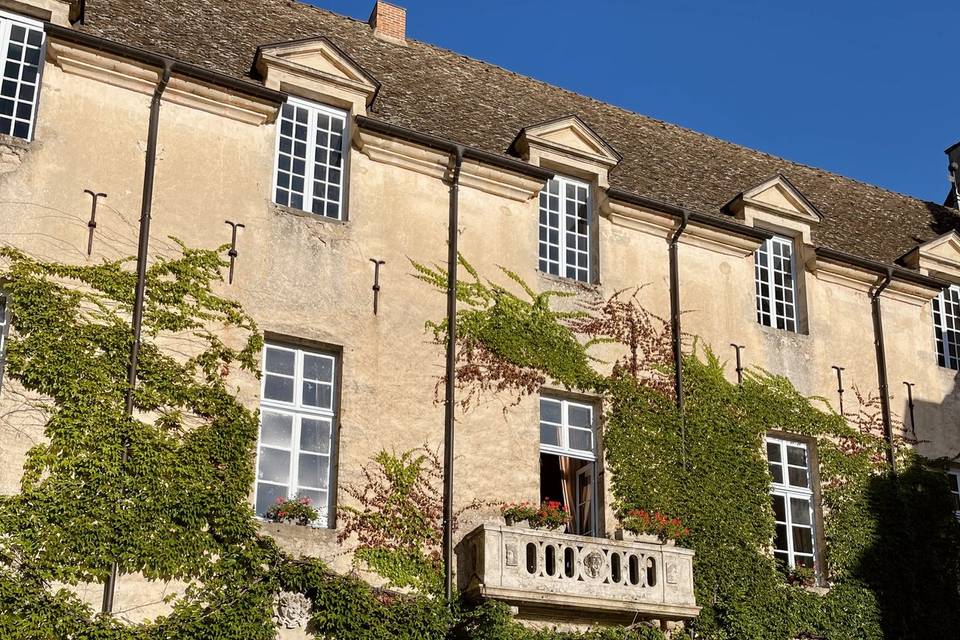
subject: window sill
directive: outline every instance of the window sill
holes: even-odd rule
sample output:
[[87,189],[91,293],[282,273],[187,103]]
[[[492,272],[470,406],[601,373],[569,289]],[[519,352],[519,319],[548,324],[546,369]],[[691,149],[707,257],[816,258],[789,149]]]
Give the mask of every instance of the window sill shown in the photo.
[[599,291],[601,287],[601,283],[597,282],[585,282],[562,276],[547,273],[537,269],[538,280],[542,282],[549,283],[548,287],[552,289],[559,288],[575,293],[584,292],[591,292],[595,293]]
[[0,133],[0,145],[22,149],[29,149],[31,146],[31,141],[20,138],[7,134]]
[[286,214],[310,220],[321,223],[328,223],[337,226],[347,226],[348,220],[335,219],[322,215],[272,202],[270,204],[275,214],[282,215]]
[[809,332],[799,331],[793,331],[767,326],[755,321],[755,325],[762,333],[781,340],[790,340],[794,339],[798,341],[803,341],[811,339]]
[[938,374],[945,383],[954,383],[960,381],[960,370],[956,370],[951,368],[940,365],[937,361],[937,354],[932,352],[930,356],[934,362],[937,363]]
[[258,517],[257,519],[261,533],[275,539],[283,549],[301,549],[307,547],[337,545],[337,530],[333,528],[303,525],[287,522],[276,522],[268,521]]
[[805,586],[801,587],[806,591],[815,595],[822,597],[828,596],[831,587],[818,584],[814,585]]

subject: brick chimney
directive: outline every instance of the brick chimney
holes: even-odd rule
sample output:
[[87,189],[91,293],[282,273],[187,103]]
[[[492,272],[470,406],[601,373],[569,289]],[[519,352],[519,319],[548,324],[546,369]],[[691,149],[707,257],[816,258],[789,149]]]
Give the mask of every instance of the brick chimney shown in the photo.
[[400,44],[405,44],[406,9],[377,0],[368,21],[376,36],[388,41]]

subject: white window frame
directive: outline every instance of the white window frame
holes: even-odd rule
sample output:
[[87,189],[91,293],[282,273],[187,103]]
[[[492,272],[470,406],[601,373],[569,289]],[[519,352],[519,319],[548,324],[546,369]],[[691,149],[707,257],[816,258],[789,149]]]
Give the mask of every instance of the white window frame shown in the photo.
[[[960,285],[950,285],[949,287],[941,291],[932,303],[937,358],[939,366],[954,370],[960,370]],[[947,313],[948,294],[950,298],[949,305],[957,313]],[[952,322],[953,328],[948,327]]]
[[[770,495],[783,497],[785,506],[784,521],[775,520],[776,524],[786,525],[787,535],[787,556],[789,569],[797,566],[796,560],[798,556],[810,557],[815,571],[819,571],[817,536],[818,526],[815,507],[814,478],[810,446],[806,442],[767,436],[765,442],[779,447],[783,472],[783,483],[778,483],[771,477]],[[793,524],[791,498],[808,501],[811,538],[811,554],[794,551]],[[805,469],[809,487],[805,488],[789,485],[789,467]],[[787,446],[805,449],[806,467],[788,464]],[[779,464],[768,459],[768,464]],[[807,525],[799,524],[799,528]],[[764,455],[768,456],[765,448]]]
[[[311,525],[320,529],[330,526],[335,502],[335,448],[337,428],[338,357],[328,352],[292,346],[268,341],[264,346],[262,358],[262,373],[260,402],[261,412],[261,424],[257,445],[255,486],[253,503],[256,508],[260,483],[281,487],[287,486],[287,499],[294,499],[302,489],[326,492],[327,500],[325,505],[312,505],[318,512],[318,519]],[[328,467],[327,488],[300,486],[298,476],[300,451],[301,420],[305,417],[330,421],[330,440],[327,451]],[[304,379],[303,373],[304,354],[327,359],[331,362],[331,407],[327,409],[302,404],[302,396]],[[285,402],[266,398],[265,389],[267,380],[266,369],[266,359],[268,349],[295,353],[294,376],[276,373],[270,375],[292,379],[294,392],[293,402]],[[292,416],[290,447],[283,447],[272,444],[261,444],[263,409]],[[263,447],[288,452],[290,456],[287,484],[260,479],[260,454]],[[322,455],[315,452],[306,452],[310,455]]]
[[[0,133],[20,138],[28,141],[32,140],[36,123],[45,53],[46,40],[43,22],[6,11],[0,10],[0,58],[2,62],[0,69],[0,87],[4,81],[12,27],[15,23],[28,31],[36,31],[40,33],[39,56],[37,67],[37,75],[34,83],[27,83],[34,85],[34,94],[32,100],[23,100],[19,98],[21,89],[24,84],[22,74],[25,64],[21,64],[20,75],[17,80],[17,88],[16,95],[8,98],[15,102],[14,111],[9,117],[13,123],[9,132],[0,129]],[[16,116],[16,105],[19,101],[30,104],[31,110],[27,136],[15,136],[14,129],[16,120],[24,121]],[[8,117],[0,115],[0,119]]]
[[[547,182],[540,194],[540,203],[538,209],[538,271],[586,283],[591,283],[594,263],[593,232],[593,222],[594,216],[592,190],[590,183],[558,175]],[[569,199],[566,193],[568,185],[575,189],[585,189],[585,204],[587,210],[586,227],[586,234],[567,230],[567,220],[571,218],[576,226],[578,219],[576,212],[571,216],[567,209]],[[549,188],[551,184],[558,184],[558,189],[559,211],[551,211],[549,207]],[[587,247],[583,250],[576,246],[570,246],[570,239],[576,242],[583,238]],[[549,217],[552,212],[558,215],[558,226],[554,227],[549,224]],[[558,249],[558,260],[552,260],[549,255],[550,246]],[[582,267],[575,262],[578,255],[586,255],[586,266]],[[552,243],[549,239],[551,231],[557,231],[558,243]],[[574,261],[570,262],[567,257],[569,252],[573,253]],[[544,256],[540,254],[545,246],[548,253]],[[578,204],[582,203],[576,196],[572,202]],[[571,269],[574,275],[568,274]],[[554,274],[552,268],[558,270]]]
[[[547,424],[559,427],[560,445],[543,444],[541,437],[540,452],[595,462],[597,458],[596,419],[593,405],[552,396],[544,395],[539,398],[541,403],[545,401],[557,403],[561,405],[561,422],[558,423],[544,419],[541,409],[538,425]],[[571,425],[569,421],[569,411],[571,407],[586,409],[590,412],[590,437],[591,447],[589,452],[584,450],[571,448],[569,444],[570,430],[588,431],[582,427]]]
[[[350,144],[350,119],[347,111],[295,97],[290,95],[285,102],[295,107],[306,110],[308,114],[303,201],[303,207],[296,207],[291,204],[280,204],[331,220],[345,221],[347,217],[346,207],[347,199],[347,170],[349,159],[348,155]],[[326,215],[326,208],[320,213],[316,213],[312,210],[316,200],[327,202],[326,195],[322,197],[314,197],[314,183],[316,167],[315,156],[318,147],[316,143],[317,125],[317,118],[320,113],[333,118],[338,118],[343,121],[341,151],[341,159],[339,189],[338,213],[336,217]],[[277,203],[278,182],[279,178],[282,135],[282,106],[276,122],[277,130],[274,159],[273,187],[271,196],[272,202]],[[285,189],[293,194],[292,183]],[[291,148],[291,161],[295,158]]]
[[954,498],[957,507],[954,512],[954,514],[959,521],[960,519],[960,469],[952,469],[947,471],[950,492]]
[[[765,240],[755,254],[755,292],[757,321],[762,325],[786,331],[799,332],[799,285],[797,275],[797,246],[795,240],[787,236],[775,235],[772,238]],[[786,247],[790,253],[790,268],[791,288],[776,284],[776,274],[787,275],[784,270],[774,270],[774,247]],[[792,302],[787,302],[784,296],[777,297],[779,292],[791,291]],[[760,266],[760,253],[767,255],[767,267]],[[762,295],[761,285],[767,285],[767,296]],[[778,312],[777,304],[783,304],[783,313]],[[768,304],[769,311],[763,311],[763,302]],[[761,271],[763,268],[766,273],[766,278]]]

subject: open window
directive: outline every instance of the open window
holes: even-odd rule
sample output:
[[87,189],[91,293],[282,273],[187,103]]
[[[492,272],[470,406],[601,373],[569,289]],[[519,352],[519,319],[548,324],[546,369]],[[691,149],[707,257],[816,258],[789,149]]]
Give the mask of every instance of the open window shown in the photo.
[[571,522],[567,529],[569,533],[588,536],[600,536],[598,463],[594,407],[588,404],[560,398],[540,397],[540,486],[541,500],[555,500],[561,502],[572,514]]

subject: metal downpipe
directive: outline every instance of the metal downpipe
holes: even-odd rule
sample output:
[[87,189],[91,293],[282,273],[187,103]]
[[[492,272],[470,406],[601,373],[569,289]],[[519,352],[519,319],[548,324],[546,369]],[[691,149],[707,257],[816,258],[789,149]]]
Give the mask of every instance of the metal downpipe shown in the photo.
[[679,282],[678,243],[690,220],[690,212],[683,209],[679,225],[671,237],[669,245],[669,272],[672,350],[674,363],[674,382],[676,398],[676,403],[681,423],[681,433],[684,454],[683,461],[686,468],[686,444],[683,393],[681,317]]
[[893,269],[888,267],[882,280],[871,294],[871,307],[874,331],[878,380],[884,436],[887,442],[887,461],[892,472],[896,473],[895,462],[895,452],[892,429],[889,396],[889,387],[886,362],[881,303],[880,298],[883,291],[890,285],[893,275]]
[[453,476],[454,450],[456,353],[457,273],[458,268],[459,184],[464,152],[464,147],[457,145],[454,150],[454,164],[449,199],[447,306],[447,333],[444,437],[443,476],[443,538],[442,543],[445,574],[445,596],[449,607],[452,603],[453,589]]
[[[134,405],[134,394],[137,378],[139,352],[141,344],[142,324],[145,299],[146,277],[150,227],[155,173],[159,118],[162,96],[169,82],[173,66],[173,62],[167,62],[163,69],[161,78],[156,87],[151,101],[142,196],[137,261],[137,277],[132,315],[132,341],[128,371],[128,384],[125,398],[124,415],[128,417],[132,416]],[[102,612],[112,613],[119,564],[115,561],[111,564],[110,573],[104,584]],[[129,457],[130,438],[125,437],[121,461],[124,465]]]

